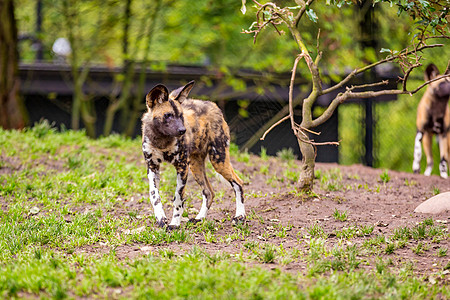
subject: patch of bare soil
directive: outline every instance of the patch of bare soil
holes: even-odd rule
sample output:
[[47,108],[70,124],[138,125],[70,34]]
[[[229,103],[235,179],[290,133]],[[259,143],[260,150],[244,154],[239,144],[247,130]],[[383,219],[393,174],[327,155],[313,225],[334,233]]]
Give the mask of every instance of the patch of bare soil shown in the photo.
[[[197,233],[186,243],[175,243],[152,246],[140,244],[120,246],[114,249],[120,258],[133,258],[150,253],[157,253],[161,250],[169,250],[181,255],[196,246],[211,254],[219,252],[245,257],[250,255],[246,247],[249,243],[280,245],[287,251],[298,249],[306,255],[308,228],[318,223],[328,236],[327,243],[332,247],[344,243],[361,246],[365,241],[378,236],[391,237],[396,228],[407,226],[411,228],[427,219],[432,218],[435,223],[446,227],[447,237],[439,242],[424,241],[425,250],[417,253],[413,250],[419,242],[414,240],[408,241],[407,246],[396,249],[391,253],[380,251],[381,258],[390,259],[395,266],[402,267],[407,262],[412,262],[414,271],[420,274],[429,274],[443,270],[448,263],[448,254],[440,258],[437,254],[439,247],[449,249],[448,228],[450,220],[450,212],[434,215],[420,214],[414,213],[415,207],[436,193],[450,191],[450,180],[444,180],[437,176],[426,176],[408,173],[389,171],[383,176],[384,170],[370,168],[359,165],[345,166],[334,164],[317,164],[316,169],[322,178],[315,181],[314,193],[307,196],[295,192],[295,183],[283,177],[287,169],[299,170],[298,163],[288,164],[272,158],[267,161],[252,156],[250,163],[234,162],[234,167],[241,172],[246,179],[245,192],[247,196],[245,200],[249,233],[243,238],[231,238],[232,234],[240,231],[231,225],[230,219],[234,216],[235,208],[233,191],[219,175],[209,174],[215,191],[225,190],[224,196],[215,200],[207,218],[215,221],[218,228],[215,241],[207,242],[202,232]],[[307,265],[306,259],[298,258],[286,263],[282,263],[276,259],[274,264],[263,264],[269,268],[277,268],[294,272],[305,272]],[[370,235],[343,239],[337,237],[335,233],[352,226],[373,226],[373,231]],[[199,193],[199,188],[190,175],[187,193]],[[368,264],[362,264],[359,268],[373,268],[377,256],[365,255]],[[109,247],[91,247],[77,251],[90,252],[107,252]],[[348,217],[346,221],[336,220],[333,216],[334,211],[347,212]],[[146,202],[138,204],[139,210],[151,214],[151,209]],[[263,175],[260,171],[261,165],[268,165],[268,175]],[[165,211],[169,217],[172,213],[170,204],[165,204]],[[199,209],[201,200],[195,200],[194,207]],[[194,217],[196,213],[191,211],[189,217]],[[261,265],[254,260],[246,260]]]

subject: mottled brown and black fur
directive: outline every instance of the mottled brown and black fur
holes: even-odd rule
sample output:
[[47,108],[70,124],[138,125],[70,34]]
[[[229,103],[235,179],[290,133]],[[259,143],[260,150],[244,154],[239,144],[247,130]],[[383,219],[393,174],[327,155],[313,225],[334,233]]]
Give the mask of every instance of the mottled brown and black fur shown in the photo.
[[[427,161],[427,166],[424,174],[430,176],[433,166],[432,143],[432,136],[436,135],[438,140],[440,152],[440,158],[439,169],[441,177],[446,178],[448,177],[447,173],[450,147],[450,110],[448,105],[450,94],[450,78],[446,77],[430,83],[427,88],[418,106],[416,123],[417,131],[415,142],[414,155],[413,170],[416,174],[420,172],[420,162],[422,154],[421,149],[421,142],[422,142]],[[437,78],[440,74],[438,69],[434,64],[430,64],[426,69],[425,74],[425,82]],[[445,74],[449,74],[448,68]]]
[[230,138],[228,126],[224,119],[221,111],[215,103],[187,98],[189,93],[193,86],[193,81],[169,94],[165,85],[157,85],[145,96],[148,110],[142,117],[142,125],[143,151],[147,166],[147,170],[150,187],[150,198],[155,211],[156,220],[160,226],[166,226],[167,220],[162,207],[158,190],[159,178],[159,166],[162,161],[166,161],[174,165],[177,171],[177,186],[174,198],[174,208],[173,217],[169,227],[179,227],[184,207],[184,189],[187,179],[189,167],[195,179],[202,189],[203,201],[199,214],[191,221],[199,221],[205,218],[214,198],[214,193],[205,171],[205,160],[208,155],[215,170],[231,183],[236,195],[236,215],[233,221],[244,221],[245,213],[243,202],[242,180],[237,176],[230,162],[229,147]]

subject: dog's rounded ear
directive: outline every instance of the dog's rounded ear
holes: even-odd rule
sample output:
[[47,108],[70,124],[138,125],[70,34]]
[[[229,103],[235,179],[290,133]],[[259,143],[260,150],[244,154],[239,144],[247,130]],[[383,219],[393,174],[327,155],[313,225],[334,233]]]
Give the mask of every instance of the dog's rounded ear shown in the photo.
[[190,82],[186,84],[186,85],[175,90],[171,92],[170,97],[175,100],[179,101],[181,103],[185,100],[186,100],[190,92],[194,85],[195,81],[190,81]]
[[146,96],[146,100],[147,108],[150,109],[157,103],[161,104],[162,103],[168,100],[168,90],[164,85],[160,84],[157,84]]
[[426,69],[425,72],[425,81],[428,81],[433,79],[439,75],[439,69],[433,64],[429,64]]

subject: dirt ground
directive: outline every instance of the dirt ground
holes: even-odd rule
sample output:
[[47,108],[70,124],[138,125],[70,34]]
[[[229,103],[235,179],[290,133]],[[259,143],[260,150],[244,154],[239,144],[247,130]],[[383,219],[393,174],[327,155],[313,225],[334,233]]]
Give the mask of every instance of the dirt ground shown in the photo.
[[[316,172],[323,175],[315,180],[314,193],[309,196],[295,192],[295,183],[284,176],[288,170],[298,173],[299,161],[284,162],[271,156],[264,162],[260,157],[251,155],[247,162],[233,161],[233,166],[241,173],[245,183],[244,188],[248,230],[244,238],[225,238],[238,231],[230,222],[235,212],[234,193],[228,183],[220,176],[209,170],[208,176],[216,193],[216,198],[208,214],[208,220],[214,220],[217,225],[216,240],[208,242],[202,232],[197,233],[186,243],[167,243],[158,245],[130,244],[115,247],[115,252],[118,257],[124,259],[132,259],[150,253],[158,253],[162,250],[172,250],[176,255],[185,253],[196,245],[211,254],[221,252],[233,255],[244,255],[244,260],[250,263],[295,272],[307,272],[307,263],[306,259],[297,258],[287,263],[281,263],[276,258],[273,264],[263,264],[251,259],[245,260],[249,253],[245,245],[252,242],[261,245],[269,244],[283,247],[287,252],[296,248],[307,255],[308,228],[318,223],[327,235],[327,242],[330,247],[342,244],[342,240],[336,236],[336,232],[352,226],[373,226],[374,230],[369,236],[354,236],[344,242],[361,246],[366,240],[378,236],[390,237],[396,228],[407,226],[411,228],[426,219],[432,218],[436,224],[445,226],[448,236],[439,243],[425,241],[425,251],[418,254],[412,251],[418,241],[410,241],[411,245],[397,249],[391,254],[380,251],[382,258],[390,258],[395,265],[400,267],[409,262],[414,263],[414,271],[420,274],[429,274],[437,272],[448,266],[450,253],[440,257],[436,254],[439,248],[450,249],[450,241],[448,233],[450,219],[450,212],[434,215],[414,213],[414,208],[435,194],[450,191],[450,179],[443,179],[438,176],[427,177],[423,175],[371,168],[360,165],[345,166],[334,164],[316,163]],[[129,211],[137,211],[144,216],[153,216],[153,211],[149,201],[136,201],[143,198],[148,199],[147,190],[141,194],[117,202],[111,213],[119,217],[128,216]],[[194,208],[188,208],[190,218],[195,217],[201,204],[200,190],[190,174],[186,190],[186,194],[192,198]],[[99,244],[87,246],[74,250],[90,255],[100,255],[111,251],[109,244]],[[337,220],[332,216],[336,209],[340,212],[347,212],[348,217],[346,221]],[[165,201],[165,211],[168,216],[172,215],[171,201]],[[373,266],[374,255],[367,254],[365,258],[368,262],[364,267]],[[143,164],[141,156],[137,156],[129,159],[138,166]],[[385,171],[390,179],[384,183],[382,179]],[[17,164],[12,157],[8,163],[13,166]],[[182,226],[186,226],[188,218],[184,218]],[[262,172],[262,166],[266,166],[266,172]],[[57,169],[62,166],[50,166]],[[141,180],[146,180],[144,173]]]
[[[235,239],[224,242],[207,242],[202,233],[197,234],[189,243],[176,243],[151,246],[139,244],[118,246],[115,253],[120,257],[128,258],[138,257],[146,253],[170,249],[176,254],[184,253],[196,245],[210,253],[224,252],[233,255],[247,255],[245,244],[251,242],[262,244],[282,245],[287,251],[297,248],[307,254],[305,238],[308,234],[308,228],[316,223],[321,225],[328,235],[327,242],[331,247],[342,244],[342,240],[336,237],[335,232],[352,226],[373,225],[374,229],[370,236],[354,237],[345,242],[361,246],[364,241],[378,235],[391,236],[396,228],[407,226],[412,227],[426,219],[432,218],[436,224],[441,224],[448,229],[450,220],[450,212],[436,215],[418,214],[414,212],[415,207],[435,194],[450,191],[450,179],[444,180],[437,176],[426,177],[422,175],[392,171],[388,171],[389,181],[385,183],[380,177],[385,170],[368,168],[360,165],[344,166],[333,164],[316,164],[316,170],[323,174],[335,174],[335,188],[330,189],[318,179],[315,182],[314,195],[308,196],[295,193],[295,184],[287,180],[267,180],[271,177],[282,178],[288,163],[280,164],[280,160],[272,158],[262,163],[259,157],[252,156],[249,163],[233,162],[234,167],[246,176],[245,192],[247,196],[245,201],[250,233],[245,239]],[[415,273],[427,275],[443,269],[449,261],[448,256],[438,257],[437,250],[442,247],[450,249],[450,242],[448,238],[438,243],[426,242],[426,251],[417,255],[412,250],[414,244],[398,249],[391,254],[381,253],[381,258],[390,258],[395,266],[401,267],[412,262]],[[222,189],[226,191],[223,197],[215,200],[207,218],[215,221],[218,226],[217,237],[226,236],[236,231],[229,219],[234,216],[235,207],[233,191],[224,180],[209,173],[215,191]],[[307,262],[303,259],[296,259],[288,263],[259,264],[269,268],[278,268],[286,271],[305,273],[307,269]],[[145,214],[153,214],[148,202],[140,203],[134,201],[126,204],[127,208],[139,209]],[[198,186],[190,176],[186,193],[199,193]],[[334,219],[333,214],[336,209],[340,212],[347,211],[348,219],[344,222]],[[108,251],[107,247],[92,246],[82,249],[81,252]],[[360,267],[373,268],[376,256],[366,255],[367,263]],[[260,174],[260,167],[265,164],[269,166],[268,175]],[[170,205],[166,203],[165,210],[170,217],[172,213]],[[286,234],[282,238],[278,233],[281,227],[286,229]],[[199,200],[193,204],[198,210],[201,204]],[[195,217],[195,209],[190,211],[189,217]],[[249,260],[251,265],[259,263]],[[289,166],[299,164],[295,162]]]

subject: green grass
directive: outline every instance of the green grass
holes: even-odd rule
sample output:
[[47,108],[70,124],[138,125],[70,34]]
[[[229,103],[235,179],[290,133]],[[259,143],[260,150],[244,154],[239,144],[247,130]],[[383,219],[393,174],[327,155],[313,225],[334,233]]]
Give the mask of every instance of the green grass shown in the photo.
[[[222,220],[209,219],[197,224],[187,224],[178,230],[168,231],[156,227],[149,200],[145,166],[141,152],[141,141],[114,135],[96,140],[88,139],[83,132],[66,131],[58,132],[47,123],[43,122],[21,132],[0,130],[0,298],[48,298],[52,299],[77,298],[140,299],[144,298],[237,299],[326,299],[397,298],[416,299],[450,295],[448,288],[415,275],[414,270],[408,263],[394,265],[388,261],[401,247],[420,256],[428,253],[437,259],[447,256],[447,246],[441,242],[449,238],[445,226],[429,218],[415,225],[396,228],[391,234],[380,234],[373,225],[349,224],[347,211],[336,211],[333,215],[343,227],[330,229],[325,222],[310,221],[300,228],[269,218],[256,207],[248,210],[248,223],[230,226],[231,212]],[[162,165],[160,192],[164,203],[171,202],[176,184],[176,173],[170,165]],[[342,174],[339,169],[315,173],[326,190],[341,189]],[[290,151],[285,151],[279,163],[287,166],[285,174],[272,179],[274,184],[297,181]],[[191,216],[192,201],[197,199],[199,193],[196,187],[187,191],[186,217]],[[232,155],[247,165],[255,158],[246,153],[240,153],[233,144]],[[276,200],[276,195],[269,196],[259,191],[247,191],[246,197]],[[218,189],[216,193],[218,202],[228,193]],[[298,272],[283,270],[292,266],[304,265]],[[258,166],[261,174],[269,178],[269,169]],[[261,151],[261,159],[268,167],[268,157]],[[262,231],[257,231],[251,224],[259,224]],[[439,278],[441,270],[432,276]]]
[[338,208],[336,208],[333,214],[333,216],[336,220],[340,220],[340,221],[344,222],[348,219],[348,215],[347,211],[345,211],[341,212],[336,209]]
[[342,174],[340,169],[336,168],[325,171],[318,170],[315,172],[315,176],[318,180],[319,178],[320,185],[323,190],[330,191],[337,191],[343,189],[344,187],[342,183]]
[[390,180],[390,174],[389,176],[388,171],[387,169],[383,171],[380,175],[380,180],[385,184],[389,182]]

